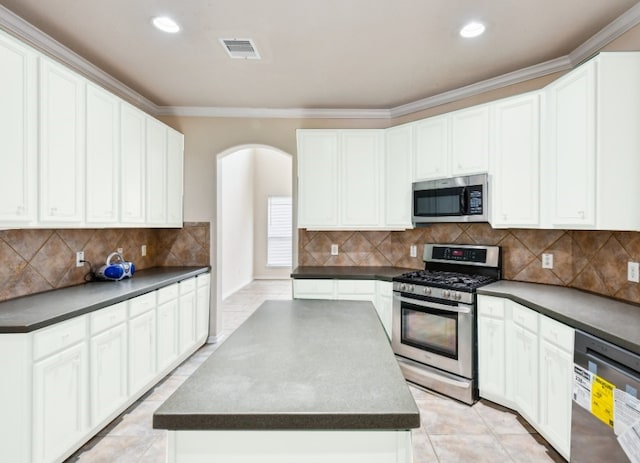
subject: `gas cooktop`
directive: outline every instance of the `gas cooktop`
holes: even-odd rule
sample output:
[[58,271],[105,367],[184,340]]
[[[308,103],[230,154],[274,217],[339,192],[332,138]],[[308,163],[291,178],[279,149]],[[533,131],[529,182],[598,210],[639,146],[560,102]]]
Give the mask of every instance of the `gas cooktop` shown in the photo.
[[498,280],[492,276],[455,272],[427,270],[422,270],[403,274],[393,279],[395,281],[417,285],[430,286],[440,288],[452,289],[460,291],[471,291],[479,287]]

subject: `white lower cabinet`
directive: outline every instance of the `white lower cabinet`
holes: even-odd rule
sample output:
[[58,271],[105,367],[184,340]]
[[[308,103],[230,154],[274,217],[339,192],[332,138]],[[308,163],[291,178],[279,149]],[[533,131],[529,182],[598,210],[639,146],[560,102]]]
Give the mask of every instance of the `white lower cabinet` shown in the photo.
[[127,330],[126,323],[121,323],[91,338],[90,345],[90,368],[91,376],[90,380],[91,388],[90,396],[91,410],[91,426],[97,426],[109,418],[114,412],[128,400],[127,383],[128,374],[127,369]]
[[179,344],[181,352],[187,351],[196,344],[196,322],[197,312],[196,303],[195,280],[191,279],[180,283],[179,284],[180,295],[179,298]]
[[179,308],[177,298],[158,305],[157,312],[157,357],[158,371],[161,371],[168,367],[171,363],[177,359],[180,353],[178,342],[178,332],[176,328],[178,325],[178,318]]
[[203,342],[208,338],[209,330],[210,295],[210,274],[203,274],[196,277],[197,295],[196,333],[197,343]]
[[87,346],[85,340],[61,352],[34,363],[33,404],[33,462],[50,462],[63,457],[68,449],[88,431],[89,425],[87,401],[88,379]]
[[156,315],[155,311],[149,311],[129,321],[129,394],[135,394],[144,388],[156,376]]
[[572,328],[507,299],[478,295],[478,336],[479,392],[481,397],[516,410],[567,460],[570,455],[570,442],[574,332]]

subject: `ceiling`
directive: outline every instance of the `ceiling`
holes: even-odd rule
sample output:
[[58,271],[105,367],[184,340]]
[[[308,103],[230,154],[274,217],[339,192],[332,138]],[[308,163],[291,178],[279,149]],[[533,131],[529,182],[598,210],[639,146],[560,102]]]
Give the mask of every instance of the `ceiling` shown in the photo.
[[[0,4],[71,49],[157,105],[244,108],[330,108],[389,109],[567,55],[638,2],[634,0],[395,0],[268,0],[0,0]],[[229,57],[219,42],[219,38],[252,38],[257,47],[262,60],[234,60]],[[182,26],[179,34],[165,34],[152,27],[149,20],[156,15],[170,15]],[[487,25],[487,32],[477,39],[463,39],[458,34],[459,28],[469,20],[479,20]]]

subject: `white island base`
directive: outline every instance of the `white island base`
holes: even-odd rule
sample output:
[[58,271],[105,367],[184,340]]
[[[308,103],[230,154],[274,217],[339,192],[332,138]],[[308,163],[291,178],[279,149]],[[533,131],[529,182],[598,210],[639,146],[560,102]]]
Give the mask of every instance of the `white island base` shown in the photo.
[[411,430],[400,430],[382,431],[372,430],[336,431],[326,430],[259,431],[243,430],[235,431],[207,430],[168,430],[167,463],[338,463],[412,463]]

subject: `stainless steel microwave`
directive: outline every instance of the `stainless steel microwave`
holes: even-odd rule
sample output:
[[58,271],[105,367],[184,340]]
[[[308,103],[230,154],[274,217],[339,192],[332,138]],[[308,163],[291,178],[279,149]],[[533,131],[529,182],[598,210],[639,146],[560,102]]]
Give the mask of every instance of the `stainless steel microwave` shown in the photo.
[[412,209],[413,213],[413,222],[415,226],[432,223],[443,222],[488,222],[488,174],[476,175],[418,182],[413,183]]

